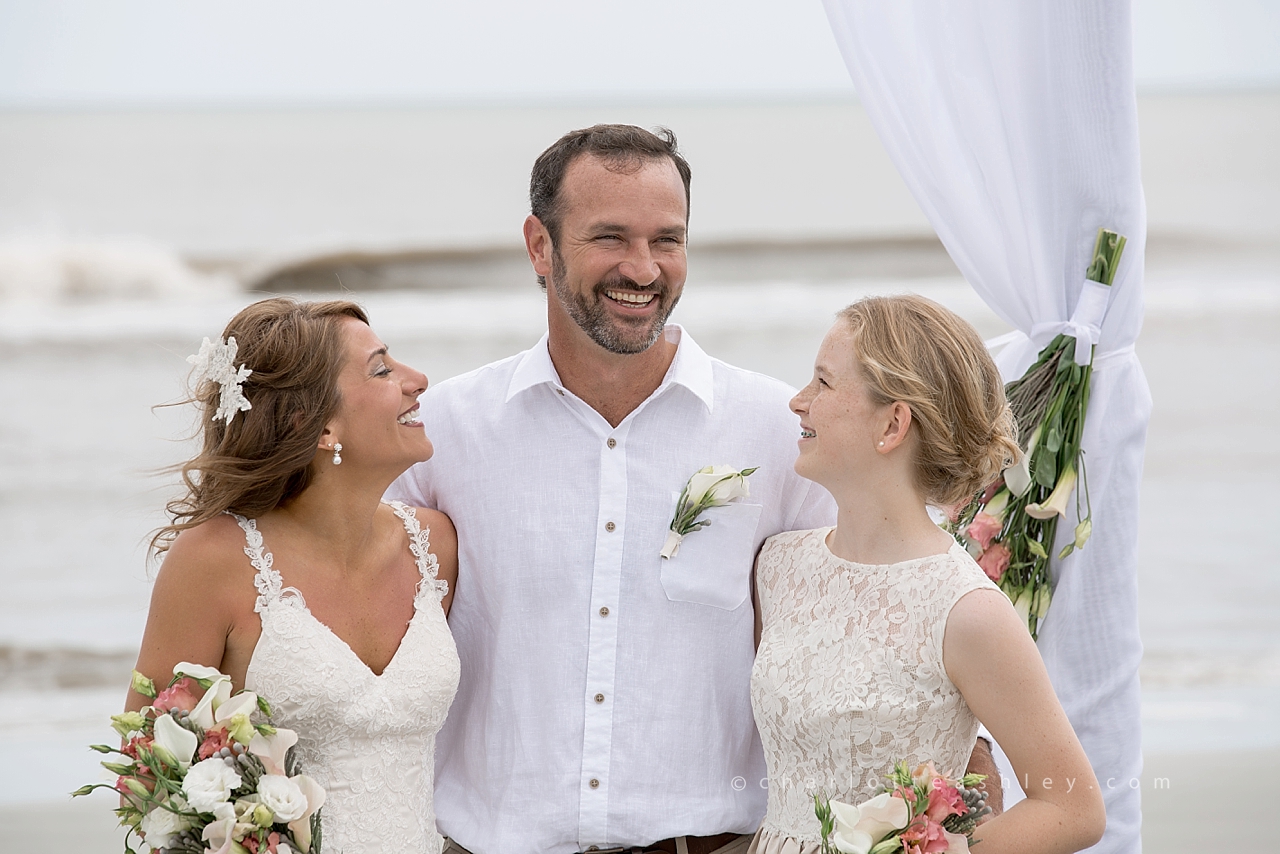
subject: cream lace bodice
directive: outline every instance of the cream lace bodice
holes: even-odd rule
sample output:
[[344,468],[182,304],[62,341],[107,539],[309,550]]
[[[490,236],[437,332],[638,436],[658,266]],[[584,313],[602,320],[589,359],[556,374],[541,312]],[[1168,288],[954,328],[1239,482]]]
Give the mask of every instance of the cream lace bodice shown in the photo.
[[820,791],[832,798],[855,804],[872,796],[898,760],[914,765],[931,759],[945,775],[963,774],[979,725],[943,668],[942,641],[948,612],[958,599],[971,590],[996,587],[958,544],[945,554],[884,566],[858,565],[835,557],[826,546],[827,529],[780,534],[767,541],[759,557],[757,581],[764,629],[752,675],[752,703],[768,766],[768,809],[760,836],[792,839],[786,850],[810,850],[820,837],[811,795]]
[[262,630],[247,671],[246,686],[271,702],[275,724],[298,732],[297,752],[302,771],[315,779],[328,792],[322,815],[324,854],[372,854],[389,851],[438,854],[443,844],[435,825],[432,794],[434,741],[457,688],[460,667],[457,652],[440,604],[448,583],[437,578],[437,561],[429,551],[429,530],[421,530],[412,509],[394,501],[390,505],[403,522],[421,577],[413,616],[396,653],[381,675],[375,675],[347,644],[311,614],[298,590],[285,587],[254,521],[236,516],[247,537],[245,550],[257,572],[255,579]]

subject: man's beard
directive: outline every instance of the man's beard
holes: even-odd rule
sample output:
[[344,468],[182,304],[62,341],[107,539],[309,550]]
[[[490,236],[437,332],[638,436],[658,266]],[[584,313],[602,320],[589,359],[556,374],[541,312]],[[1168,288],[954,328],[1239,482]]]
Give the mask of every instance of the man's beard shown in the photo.
[[[679,296],[669,301],[669,288],[660,280],[644,288],[628,278],[619,276],[597,283],[589,296],[575,293],[564,282],[564,266],[558,249],[553,249],[551,279],[557,297],[575,323],[597,344],[609,352],[621,355],[630,355],[646,352],[663,333],[666,322],[679,300]],[[628,323],[611,316],[604,304],[606,290],[625,290],[654,294],[659,303],[659,309],[650,320]]]

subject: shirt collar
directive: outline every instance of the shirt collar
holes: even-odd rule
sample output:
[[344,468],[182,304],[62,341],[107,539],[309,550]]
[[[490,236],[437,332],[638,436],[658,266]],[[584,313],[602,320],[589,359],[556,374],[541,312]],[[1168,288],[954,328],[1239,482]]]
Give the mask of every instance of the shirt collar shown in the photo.
[[[714,408],[714,377],[712,360],[678,324],[668,324],[664,331],[665,338],[677,344],[677,352],[663,382],[654,393],[655,397],[672,384],[685,387],[701,400],[709,412]],[[518,394],[535,386],[549,384],[558,389],[563,388],[549,354],[548,335],[544,334],[537,344],[523,354],[511,378],[505,400],[509,401]]]

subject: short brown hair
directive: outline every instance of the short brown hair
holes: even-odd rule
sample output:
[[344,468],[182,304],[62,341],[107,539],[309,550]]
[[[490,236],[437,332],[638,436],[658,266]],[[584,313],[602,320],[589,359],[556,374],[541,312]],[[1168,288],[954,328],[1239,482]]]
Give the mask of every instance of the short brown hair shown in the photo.
[[349,301],[300,302],[283,297],[258,301],[239,312],[224,328],[223,340],[235,337],[238,349],[235,366],[244,365],[252,371],[242,389],[252,408],[236,414],[229,423],[212,417],[219,404],[220,386],[206,379],[193,389],[189,401],[197,404],[203,449],[179,468],[187,495],[166,504],[172,520],[152,537],[153,553],[162,554],[181,531],[195,527],[229,510],[253,518],[282,505],[306,489],[312,478],[310,466],[326,423],[336,414],[341,401],[337,382],[347,356],[341,322],[348,317],[369,324],[363,308]]
[[540,220],[550,235],[553,246],[558,243],[562,200],[560,190],[564,177],[573,161],[583,154],[594,155],[620,171],[628,171],[654,159],[669,158],[678,170],[684,186],[687,218],[690,199],[691,169],[678,150],[674,132],[660,126],[655,133],[636,126],[619,124],[598,124],[591,127],[566,133],[538,157],[532,169],[530,184],[530,212]]
[[855,359],[874,400],[882,406],[899,400],[908,404],[919,438],[916,465],[916,484],[928,501],[942,507],[964,501],[995,480],[1002,470],[1018,457],[1016,430],[1001,377],[980,336],[970,324],[939,304],[917,295],[867,297],[843,309],[838,316],[852,330]]

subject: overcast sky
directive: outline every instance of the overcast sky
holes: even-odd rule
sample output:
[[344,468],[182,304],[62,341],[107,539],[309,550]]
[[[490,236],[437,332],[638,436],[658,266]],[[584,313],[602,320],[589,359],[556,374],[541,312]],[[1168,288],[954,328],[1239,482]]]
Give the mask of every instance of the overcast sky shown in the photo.
[[[403,102],[593,100],[609,97],[830,97],[853,93],[819,0],[647,0],[641,4],[590,0],[203,0],[0,0],[0,107],[380,104]],[[1280,0],[1135,0],[1135,63],[1140,88],[1174,90],[1280,87]]]

